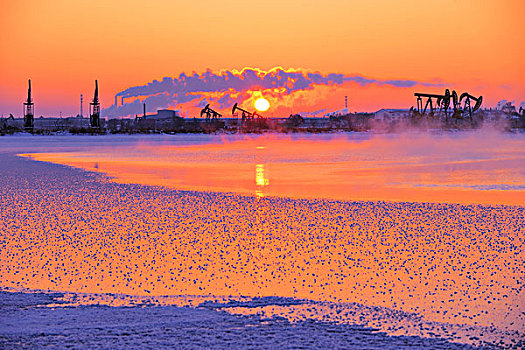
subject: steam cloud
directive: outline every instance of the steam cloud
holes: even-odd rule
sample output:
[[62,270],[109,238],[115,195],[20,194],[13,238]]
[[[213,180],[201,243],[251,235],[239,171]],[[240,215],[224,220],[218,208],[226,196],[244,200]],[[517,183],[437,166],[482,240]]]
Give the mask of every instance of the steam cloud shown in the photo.
[[517,107],[514,105],[515,101],[500,100],[502,101],[498,101],[497,104],[496,109],[499,110],[503,110],[505,106],[507,106],[511,108],[516,112],[520,110],[521,109],[525,109],[525,101],[522,101]]
[[[290,69],[286,70],[280,67],[276,67],[266,71],[250,68],[246,68],[239,71],[235,70],[230,71],[226,70],[215,72],[208,70],[201,74],[195,73],[191,75],[181,73],[178,78],[166,77],[161,81],[155,80],[146,85],[131,87],[118,93],[115,97],[115,105],[103,110],[104,116],[109,117],[127,116],[139,113],[142,109],[142,103],[146,103],[149,112],[164,108],[175,107],[188,104],[192,107],[203,107],[208,103],[212,103],[214,108],[221,110],[228,109],[236,102],[242,102],[253,97],[255,92],[261,92],[266,95],[282,97],[287,96],[299,91],[310,90],[319,85],[341,85],[346,82],[353,82],[363,86],[371,84],[388,85],[404,88],[417,85],[430,86],[443,86],[439,83],[430,83],[411,80],[383,80],[371,79],[356,75],[348,75],[331,73],[326,75],[320,73],[297,69]],[[132,101],[125,101],[133,97]]]

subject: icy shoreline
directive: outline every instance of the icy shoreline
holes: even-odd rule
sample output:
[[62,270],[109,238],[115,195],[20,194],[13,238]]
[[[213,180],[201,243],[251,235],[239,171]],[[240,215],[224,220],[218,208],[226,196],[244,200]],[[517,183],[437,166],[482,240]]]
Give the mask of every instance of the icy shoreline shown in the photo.
[[[134,348],[149,346],[160,348],[181,347],[194,349],[203,348],[242,348],[271,349],[278,347],[292,348],[397,349],[401,348],[422,349],[490,349],[510,346],[519,347],[523,344],[515,340],[507,344],[500,339],[512,339],[520,335],[509,333],[505,334],[493,329],[443,324],[421,323],[418,316],[392,312],[397,317],[390,327],[385,327],[385,314],[374,308],[357,305],[341,305],[274,297],[260,298],[223,298],[194,296],[145,298],[119,295],[93,295],[85,294],[80,297],[91,299],[89,303],[72,305],[68,300],[77,300],[77,293],[0,291],[0,312],[5,318],[1,325],[0,343],[4,349],[23,347],[62,347],[73,346],[77,348],[121,347]],[[143,300],[132,306],[107,306],[108,299],[119,298]],[[312,316],[316,312],[320,314],[327,309],[334,311],[331,316],[325,313],[323,318]],[[438,329],[442,332],[446,329],[449,334],[437,338],[434,332]],[[341,320],[341,316],[351,312],[356,319]],[[408,324],[412,327],[412,335],[404,335]],[[370,316],[375,313],[377,323],[370,322]],[[192,306],[185,305],[188,301],[200,303]],[[106,297],[101,303],[94,302],[101,297]],[[268,312],[279,307],[279,312]],[[164,305],[162,299],[171,299]],[[484,336],[484,340],[479,340],[478,335]],[[307,309],[311,315],[303,315]],[[395,331],[404,327],[404,332]]]
[[[523,259],[523,207],[411,203],[351,202],[250,197],[110,183],[99,174],[13,156],[22,149],[71,149],[74,145],[24,143],[4,147],[1,152],[0,207],[3,219],[0,223],[0,323],[0,342],[4,348],[29,347],[122,347],[259,348],[292,347],[321,348],[423,348],[518,347],[523,337]],[[38,292],[44,290],[67,292]]]

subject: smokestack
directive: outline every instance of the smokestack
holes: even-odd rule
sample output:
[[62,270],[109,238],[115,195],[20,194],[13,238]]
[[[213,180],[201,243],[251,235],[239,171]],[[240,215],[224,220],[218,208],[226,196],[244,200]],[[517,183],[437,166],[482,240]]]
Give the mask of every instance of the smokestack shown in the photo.
[[144,120],[146,117],[146,105],[147,104],[143,103],[143,114]]
[[80,116],[82,119],[83,115],[83,96],[84,95],[80,94]]

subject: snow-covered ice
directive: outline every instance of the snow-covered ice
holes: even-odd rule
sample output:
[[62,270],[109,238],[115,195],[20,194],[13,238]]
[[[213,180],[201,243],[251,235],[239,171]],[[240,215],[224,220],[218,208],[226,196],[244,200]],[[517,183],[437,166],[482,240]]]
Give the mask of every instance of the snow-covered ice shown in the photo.
[[[175,188],[119,183],[102,174],[16,156],[21,153],[58,152],[83,152],[91,145],[107,150],[144,142],[153,145],[196,147],[217,142],[217,137],[198,136],[165,137],[8,137],[0,139],[0,288],[0,343],[3,348],[30,347],[92,347],[273,348],[416,348],[523,347],[525,331],[524,271],[525,208],[519,205],[368,201],[349,201],[321,198],[292,198],[242,193],[179,190]],[[521,181],[517,172],[511,181]]]

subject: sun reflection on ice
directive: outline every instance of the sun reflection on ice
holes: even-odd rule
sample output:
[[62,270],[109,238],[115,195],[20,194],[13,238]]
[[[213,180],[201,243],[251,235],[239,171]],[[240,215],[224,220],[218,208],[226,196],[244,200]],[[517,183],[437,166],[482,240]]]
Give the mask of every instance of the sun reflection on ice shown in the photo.
[[[295,137],[271,135],[246,136],[242,139],[209,139],[213,143],[199,144],[178,144],[182,140],[175,139],[172,144],[160,139],[147,144],[137,140],[122,147],[110,142],[104,146],[71,152],[43,153],[31,154],[33,159],[77,167],[106,174],[115,182],[169,187],[181,190],[237,193],[261,196],[269,196],[353,201],[358,200],[384,200],[404,202],[525,205],[525,179],[522,172],[525,167],[525,139],[519,135],[501,134],[480,131],[477,135],[467,133],[438,135],[418,134],[359,136],[336,136],[327,140],[321,136]],[[271,186],[265,180],[271,168]],[[254,164],[256,168],[256,179],[254,185],[253,172]]]
[[256,164],[256,168],[255,181],[257,188],[255,192],[256,196],[259,197],[264,197],[265,193],[264,195],[263,188],[268,185],[269,185],[269,180],[265,175],[265,169],[264,164]]

